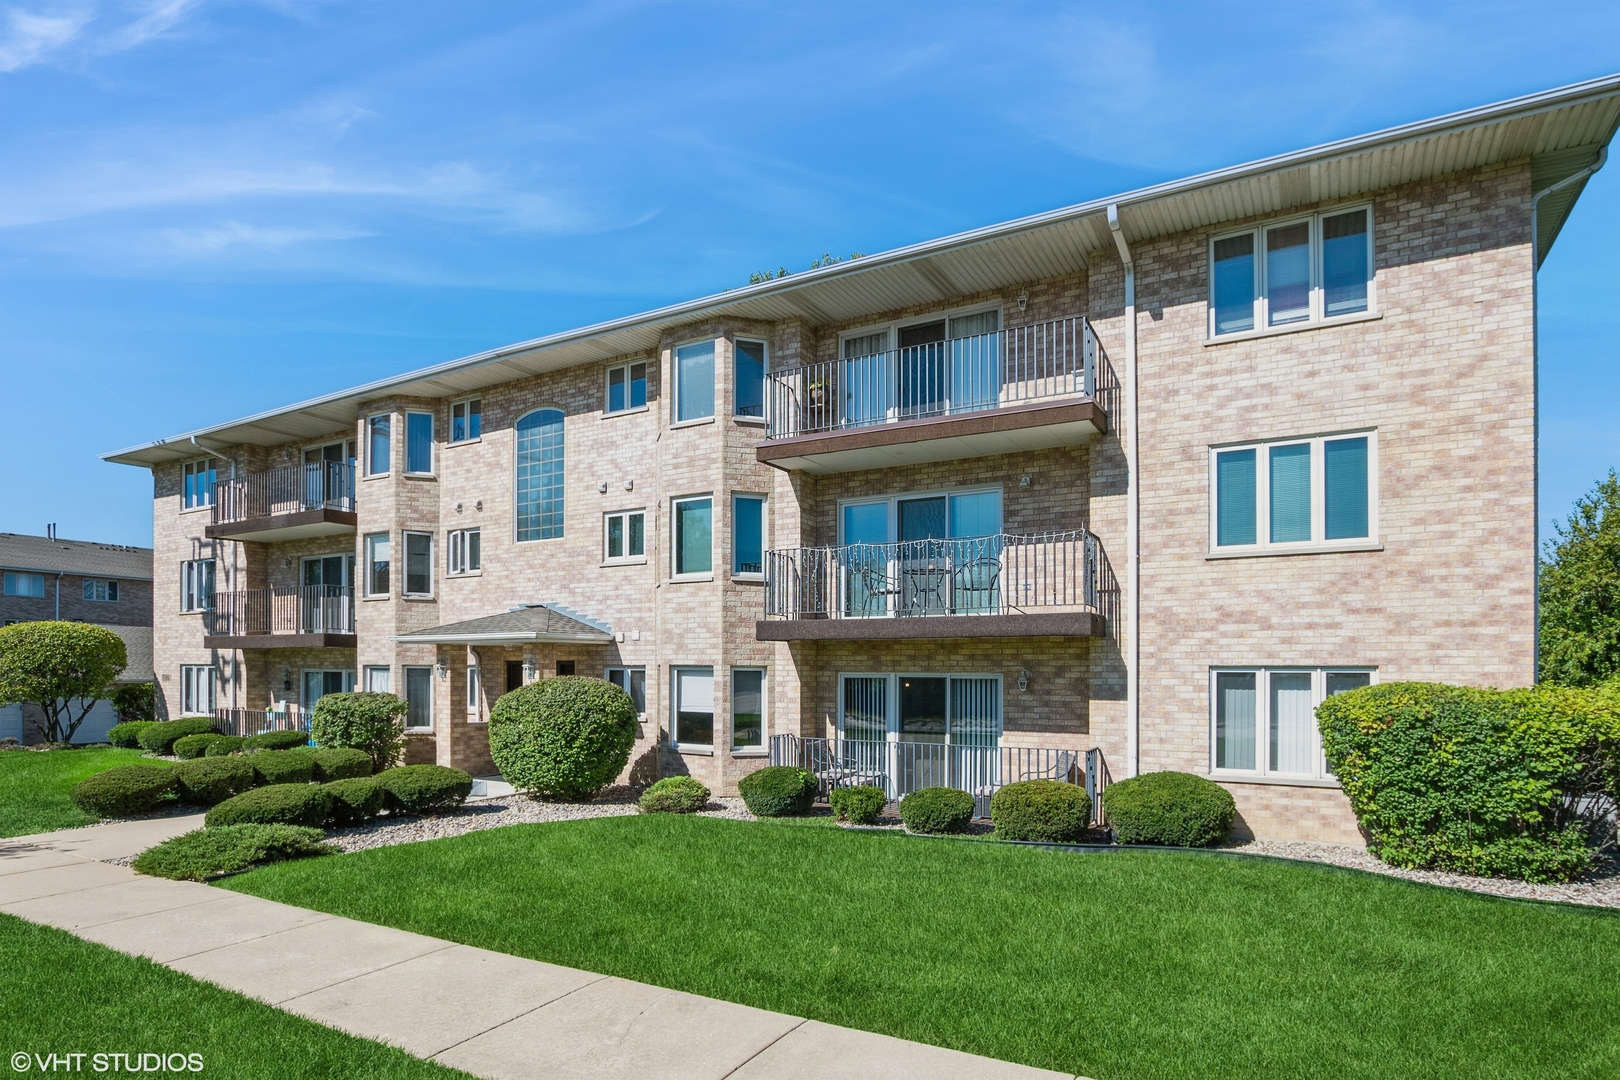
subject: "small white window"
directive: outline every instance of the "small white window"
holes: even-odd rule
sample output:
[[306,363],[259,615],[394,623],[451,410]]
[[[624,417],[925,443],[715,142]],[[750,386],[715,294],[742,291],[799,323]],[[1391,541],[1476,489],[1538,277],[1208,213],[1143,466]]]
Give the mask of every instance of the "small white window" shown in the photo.
[[732,749],[739,752],[763,751],[766,745],[765,716],[765,670],[760,668],[733,668],[732,673],[731,704],[732,722]]
[[364,669],[364,686],[368,692],[391,693],[391,669],[387,666],[369,666]]
[[181,711],[183,715],[211,715],[215,707],[215,672],[211,666],[185,665],[181,667]]
[[9,596],[35,598],[43,598],[45,594],[45,582],[44,575],[18,572],[5,572],[3,576],[3,594]]
[[217,479],[217,460],[212,458],[205,458],[195,461],[188,462],[183,465],[183,480],[182,503],[184,510],[211,506],[214,501],[215,484]]
[[645,562],[645,510],[632,510],[604,515],[604,561],[612,563]]
[[432,569],[432,533],[406,531],[403,535],[405,560],[404,575],[404,596],[431,596],[433,592]]
[[1213,773],[1237,773],[1303,779],[1332,779],[1322,753],[1315,708],[1328,696],[1371,684],[1374,673],[1371,669],[1275,669],[1256,668],[1215,670],[1211,674],[1211,764]]
[[1210,546],[1215,554],[1283,552],[1373,544],[1377,538],[1377,491],[1376,432],[1358,433],[1212,448],[1210,462]]
[[380,414],[369,417],[367,423],[367,474],[375,476],[389,474],[391,467],[391,416],[387,414]]
[[480,668],[476,665],[469,665],[467,669],[466,682],[466,703],[467,711],[474,716],[481,714],[482,699],[481,694]]
[[1329,320],[1371,311],[1373,251],[1370,207],[1345,208],[1288,221],[1278,222],[1212,238],[1210,245],[1209,336],[1216,337]]
[[610,667],[605,670],[605,679],[622,689],[631,697],[638,715],[644,718],[646,712],[645,689],[645,667]]
[[405,666],[403,670],[407,708],[405,727],[414,730],[431,729],[433,717],[433,668],[428,666]]
[[454,444],[479,440],[481,436],[481,399],[475,398],[453,403],[450,410],[450,443]]
[[86,579],[83,583],[83,598],[88,601],[105,602],[117,602],[119,598],[119,582],[115,580],[93,579]]
[[385,533],[368,534],[364,539],[365,555],[365,592],[367,596],[386,597],[390,592],[391,547],[389,534]]
[[672,533],[673,546],[672,555],[673,572],[675,577],[711,575],[713,568],[712,522],[712,498],[704,497],[676,499],[672,503],[673,528]]
[[447,536],[448,565],[447,572],[451,575],[463,575],[481,572],[481,529],[451,530]]
[[210,611],[214,610],[215,584],[215,559],[186,561],[182,567],[182,612],[195,612]]
[[674,683],[672,740],[675,746],[686,748],[711,749],[713,745],[714,725],[714,676],[712,667],[677,667],[672,669]]
[[646,407],[648,398],[648,365],[646,360],[609,366],[606,373],[606,390],[604,412],[610,414]]

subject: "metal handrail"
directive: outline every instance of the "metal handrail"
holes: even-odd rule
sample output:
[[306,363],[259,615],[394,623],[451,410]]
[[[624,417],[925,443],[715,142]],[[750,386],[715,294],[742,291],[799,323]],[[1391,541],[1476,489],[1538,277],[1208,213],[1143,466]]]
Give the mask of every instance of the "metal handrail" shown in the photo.
[[345,461],[322,461],[288,466],[216,480],[211,522],[221,524],[321,509],[353,512],[355,508],[354,463]]
[[1084,395],[1111,412],[1116,381],[1087,318],[1076,316],[977,335],[781,369],[766,374],[766,439],[776,439],[923,418],[969,413],[1051,398]]
[[291,634],[354,634],[354,592],[351,586],[276,586],[268,588],[215,593],[213,609],[203,612],[205,634],[212,636],[235,636]]
[[283,710],[267,709],[218,708],[213,711],[215,730],[222,734],[247,737],[269,731],[291,730],[296,731],[309,731],[309,714],[294,704]]

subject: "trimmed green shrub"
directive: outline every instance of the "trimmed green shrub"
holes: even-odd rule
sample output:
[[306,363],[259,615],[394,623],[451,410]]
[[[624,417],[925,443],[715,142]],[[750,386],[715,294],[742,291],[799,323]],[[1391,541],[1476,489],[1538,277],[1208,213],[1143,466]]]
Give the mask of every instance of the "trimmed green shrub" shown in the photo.
[[311,782],[314,776],[314,763],[308,755],[288,750],[264,750],[246,755],[242,759],[248,763],[262,785],[295,784],[306,784]]
[[306,746],[309,742],[308,733],[296,730],[276,730],[263,732],[245,739],[243,748],[247,751],[278,750],[289,750]]
[[1386,683],[1335,695],[1317,709],[1326,757],[1350,801],[1374,853],[1391,865],[1538,881],[1567,881],[1589,868],[1594,847],[1613,837],[1612,813],[1620,787],[1620,686],[1574,689],[1545,685],[1532,689],[1501,691],[1422,683]]
[[141,731],[137,737],[138,744],[148,752],[165,755],[171,753],[175,741],[184,736],[196,734],[210,734],[215,732],[214,721],[208,717],[189,717],[176,720],[155,723]]
[[196,830],[171,839],[139,854],[130,865],[138,873],[177,880],[201,881],[244,870],[252,866],[291,859],[337,853],[339,849],[324,842],[320,829],[280,824],[240,824]]
[[967,792],[948,787],[927,787],[910,793],[900,801],[899,810],[902,821],[911,832],[931,834],[958,833],[965,831],[973,816],[975,805],[973,796]]
[[131,749],[140,747],[138,738],[141,732],[154,725],[156,721],[132,721],[119,723],[110,728],[108,734],[108,741],[111,746]]
[[314,770],[314,778],[316,782],[324,783],[370,776],[373,770],[372,758],[362,750],[346,748],[315,749],[310,755]]
[[157,716],[156,709],[155,684],[151,682],[124,685],[115,690],[111,700],[117,716],[121,722],[154,722]]
[[13,622],[0,628],[0,703],[33,703],[40,712],[34,724],[49,744],[69,743],[97,700],[106,697],[113,683],[128,662],[123,639],[106,627],[58,619]]
[[173,768],[162,765],[137,763],[113,768],[79,781],[69,792],[70,800],[81,809],[101,817],[126,817],[150,811],[171,797],[176,789],[176,779]]
[[1184,772],[1164,771],[1141,775],[1109,785],[1102,794],[1107,820],[1118,843],[1182,846],[1208,846],[1227,838],[1236,812],[1231,794],[1209,779]]
[[1052,842],[1075,842],[1083,839],[1089,824],[1091,805],[1085,789],[1077,785],[1050,779],[1037,779],[1012,783],[998,789],[991,798],[990,811],[996,838],[1008,840]]
[[303,783],[271,785],[250,790],[226,800],[211,808],[206,814],[205,823],[208,827],[248,824],[287,824],[320,827],[331,813],[331,797],[324,787]]
[[226,736],[222,735],[208,745],[204,753],[204,757],[216,757],[240,753],[244,749],[245,739],[239,736]]
[[330,811],[330,822],[339,827],[361,824],[376,817],[383,809],[385,798],[384,790],[375,777],[363,776],[329,782],[322,786],[331,798]]
[[362,750],[371,757],[375,773],[392,767],[402,758],[405,744],[403,730],[407,706],[404,700],[392,694],[369,692],[325,694],[317,701],[310,725],[311,740],[320,748],[345,748]]
[[212,806],[255,787],[258,781],[254,769],[246,758],[239,756],[194,759],[182,762],[174,768],[180,801],[203,806]]
[[195,759],[204,756],[207,748],[211,743],[225,737],[214,733],[187,735],[175,740],[172,750],[175,756],[185,760]]
[[588,799],[624,771],[636,736],[637,714],[631,698],[622,689],[604,680],[580,676],[560,676],[522,687],[500,697],[492,710],[488,726],[490,753],[497,768],[514,787],[541,796],[576,801]]
[[649,786],[639,798],[638,807],[644,813],[666,812],[671,813],[692,813],[702,810],[707,806],[711,793],[705,785],[690,776],[670,776],[662,779]]
[[888,801],[886,793],[880,787],[865,785],[835,788],[830,791],[828,802],[838,821],[854,824],[867,825],[875,823]]
[[818,792],[818,782],[816,776],[806,770],[790,766],[770,766],[751,772],[739,781],[739,792],[750,812],[759,817],[776,817],[802,815],[808,813]]
[[458,769],[426,764],[398,767],[378,773],[374,778],[384,792],[384,806],[393,813],[414,814],[432,814],[453,809],[461,805],[471,791],[472,779],[468,773]]

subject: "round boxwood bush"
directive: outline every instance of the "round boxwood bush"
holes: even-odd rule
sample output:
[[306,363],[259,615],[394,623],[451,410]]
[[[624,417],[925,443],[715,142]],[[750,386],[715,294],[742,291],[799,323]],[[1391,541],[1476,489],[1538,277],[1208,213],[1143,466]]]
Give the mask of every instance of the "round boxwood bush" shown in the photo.
[[1226,839],[1236,814],[1234,800],[1228,792],[1209,779],[1183,772],[1165,771],[1145,774],[1109,785],[1103,792],[1104,810],[1117,842],[1124,844],[1148,844],[1182,846],[1207,846]]
[[216,757],[239,753],[243,751],[246,740],[242,737],[221,735],[208,744],[204,752],[204,757]]
[[910,793],[900,801],[899,808],[902,821],[911,832],[931,834],[959,833],[965,831],[973,816],[975,805],[973,796],[964,791],[946,787],[927,787]]
[[239,756],[204,758],[180,762],[174,769],[180,801],[203,806],[213,806],[256,786],[257,778],[253,767],[246,758]]
[[1084,838],[1090,819],[1091,804],[1084,788],[1077,785],[1049,779],[1037,779],[1012,783],[998,789],[991,798],[990,813],[997,838],[1007,840],[1053,842],[1076,842]]
[[739,783],[739,792],[749,810],[757,817],[777,817],[807,814],[818,792],[818,782],[816,776],[806,770],[790,766],[770,766],[755,771],[743,777]]
[[154,725],[157,721],[129,721],[116,724],[108,730],[108,742],[113,747],[134,749],[139,747],[138,738],[141,732]]
[[832,810],[840,822],[863,825],[874,824],[889,800],[883,788],[867,785],[831,789],[828,801]]
[[208,746],[215,741],[225,737],[214,733],[203,733],[205,734],[187,735],[175,740],[172,750],[175,756],[185,760],[195,759],[204,756]]
[[320,748],[344,748],[361,750],[371,757],[374,771],[379,772],[394,766],[402,757],[405,743],[403,729],[407,706],[404,700],[392,694],[372,692],[348,692],[323,695],[316,704],[310,725],[311,740]]
[[197,734],[211,734],[215,732],[214,721],[208,717],[191,717],[155,723],[139,732],[137,738],[140,747],[152,753],[169,754],[175,741],[182,737]]
[[296,730],[277,730],[265,732],[246,738],[243,749],[250,751],[269,750],[287,750],[306,746],[309,742],[308,733]]
[[243,756],[243,760],[248,763],[256,774],[260,783],[266,785],[310,783],[314,776],[314,763],[309,755],[290,750],[265,750]]
[[331,797],[324,787],[304,783],[300,784],[282,784],[256,788],[230,798],[211,808],[206,814],[205,823],[208,827],[247,824],[283,824],[302,825],[317,828],[324,824],[331,812]]
[[316,749],[310,756],[314,770],[314,780],[324,783],[370,776],[373,771],[372,758],[362,750],[346,748]]
[[161,765],[138,763],[113,768],[79,781],[69,792],[70,801],[87,812],[102,817],[125,817],[150,811],[172,796],[176,789],[176,778],[173,768]]
[[674,813],[692,813],[702,810],[707,806],[711,793],[705,785],[690,776],[673,776],[661,779],[647,788],[638,801],[639,809],[645,813],[665,812]]
[[343,827],[361,824],[376,817],[383,810],[385,795],[383,789],[375,777],[364,776],[332,781],[322,785],[331,798],[330,820],[333,825]]
[[577,801],[587,799],[616,778],[626,766],[636,737],[637,713],[631,698],[622,689],[604,680],[580,676],[560,676],[519,688],[500,697],[492,710],[488,726],[490,754],[504,778],[517,788],[545,797]]
[[339,849],[323,842],[323,835],[319,829],[293,825],[269,824],[242,824],[197,830],[171,839],[139,854],[130,865],[138,873],[178,880],[203,881],[258,865],[283,860],[336,853]]
[[407,814],[431,814],[453,809],[462,804],[471,791],[472,777],[462,770],[442,766],[425,764],[392,768],[377,774],[374,778],[384,792],[384,804],[391,812]]

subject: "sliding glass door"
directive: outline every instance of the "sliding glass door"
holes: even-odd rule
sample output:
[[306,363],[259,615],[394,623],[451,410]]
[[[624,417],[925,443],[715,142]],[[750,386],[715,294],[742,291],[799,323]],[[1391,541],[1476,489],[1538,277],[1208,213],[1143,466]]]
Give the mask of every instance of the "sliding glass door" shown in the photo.
[[951,786],[970,791],[996,783],[999,766],[999,739],[1001,732],[1001,680],[995,676],[955,676],[924,674],[841,675],[839,733],[847,769],[867,775],[882,774],[892,794],[899,795],[928,786]]

